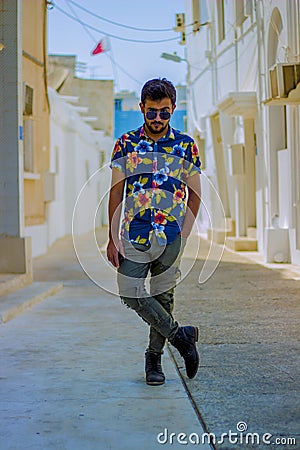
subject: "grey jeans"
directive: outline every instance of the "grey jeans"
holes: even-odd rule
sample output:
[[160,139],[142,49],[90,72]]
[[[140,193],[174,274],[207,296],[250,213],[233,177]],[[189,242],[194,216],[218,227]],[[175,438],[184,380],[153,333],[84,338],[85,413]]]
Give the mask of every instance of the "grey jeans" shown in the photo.
[[[172,243],[167,244],[163,247],[158,244],[155,234],[153,233],[150,248],[139,244],[133,244],[127,241],[122,240],[125,256],[118,270],[118,281],[119,293],[122,300],[126,305],[136,311],[139,316],[150,325],[149,342],[148,351],[156,353],[163,353],[163,349],[167,338],[172,339],[177,332],[179,325],[174,319],[172,314],[174,306],[174,289],[176,285],[176,281],[180,275],[179,267],[180,261],[186,240],[182,238],[179,234]],[[146,279],[149,271],[151,275],[150,280],[150,293],[147,292],[145,285]]]

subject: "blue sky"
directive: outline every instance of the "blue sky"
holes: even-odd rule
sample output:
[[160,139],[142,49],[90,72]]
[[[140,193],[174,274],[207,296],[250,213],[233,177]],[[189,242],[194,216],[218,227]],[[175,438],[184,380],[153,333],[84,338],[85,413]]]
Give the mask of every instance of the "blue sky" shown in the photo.
[[[78,61],[87,63],[86,72],[78,75],[83,77],[114,78],[116,83],[116,90],[127,89],[135,91],[139,94],[143,83],[152,77],[165,76],[176,84],[185,84],[186,66],[185,62],[177,63],[159,58],[162,52],[177,53],[184,58],[184,47],[179,44],[180,34],[173,31],[155,31],[150,32],[133,30],[129,28],[124,28],[99,19],[94,14],[99,15],[107,19],[131,27],[154,29],[172,29],[175,25],[175,14],[185,11],[185,0],[97,0],[54,0],[55,8],[48,11],[48,53],[77,55]],[[103,38],[107,33],[122,38],[109,37],[111,47],[110,56],[132,76],[128,76],[112,63],[110,58],[105,53],[91,57],[90,53],[96,42]],[[158,43],[146,43],[128,42],[123,39],[129,39],[149,41],[168,39],[176,38],[175,40]],[[97,29],[90,29],[66,16],[58,8]],[[91,11],[94,15],[89,14],[77,7],[75,3]]]

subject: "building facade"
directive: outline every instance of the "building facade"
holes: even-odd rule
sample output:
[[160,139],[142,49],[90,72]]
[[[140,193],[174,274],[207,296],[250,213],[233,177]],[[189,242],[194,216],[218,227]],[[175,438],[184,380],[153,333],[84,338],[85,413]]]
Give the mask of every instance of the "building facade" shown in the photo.
[[47,15],[47,6],[44,0],[30,2],[19,0],[1,0],[0,11],[0,40],[1,44],[0,63],[0,190],[0,273],[27,273],[31,278],[31,240],[26,235],[26,226],[43,224],[46,220],[45,213],[44,181],[49,171],[49,103],[46,80],[47,62],[46,31]]
[[[113,145],[113,80],[93,80],[83,79],[75,77],[76,56],[71,55],[49,56],[49,66],[47,75],[48,97],[50,107],[49,128],[49,171],[45,175],[43,191],[44,195],[46,220],[42,224],[26,227],[26,234],[32,238],[32,255],[37,256],[43,254],[58,239],[70,234],[77,235],[90,231],[96,227],[107,224],[107,199],[105,195],[109,181],[105,170],[93,177],[103,167],[108,163]],[[80,202],[80,211],[76,215],[78,200],[83,191],[85,196],[85,202]]]
[[77,59],[75,55],[49,55],[49,84],[61,95],[78,97],[78,111],[84,116],[89,116],[84,118],[85,121],[89,121],[94,130],[103,130],[107,136],[113,136],[114,120],[114,84],[113,80],[92,79],[82,78],[76,76]]
[[23,144],[24,166],[24,202],[25,226],[41,225],[45,223],[46,205],[44,194],[44,183],[49,171],[50,137],[50,107],[48,95],[46,75],[47,71],[47,10],[44,0],[33,2],[22,1],[22,75],[23,97]]
[[185,24],[194,24],[186,31],[186,55],[189,70],[188,127],[190,133],[198,136],[205,150],[205,176],[216,188],[222,203],[222,208],[216,208],[208,184],[204,182],[203,199],[209,212],[208,236],[221,244],[227,234],[226,245],[235,250],[257,250],[263,254],[266,262],[290,262],[300,265],[300,142],[300,41],[299,32],[300,0],[287,1],[279,0],[266,1],[262,0],[194,0],[186,1]]
[[[107,223],[107,199],[105,195],[109,183],[104,171],[101,178],[91,183],[89,178],[108,162],[113,144],[113,80],[79,80],[65,67],[50,76],[47,51],[47,2],[43,0],[30,1],[20,0],[1,0],[0,7],[0,274],[28,274],[26,282],[32,281],[32,270],[31,257],[43,254],[59,238],[72,233],[82,234]],[[80,214],[73,219],[78,196],[84,186],[87,197],[81,207]],[[64,95],[49,86],[49,80],[60,88],[65,88]],[[68,61],[71,66],[76,57],[72,56]],[[92,218],[87,222],[87,210]]]
[[[32,236],[32,251],[34,256],[45,253],[50,246],[58,239],[73,234],[79,235],[90,231],[96,227],[107,225],[107,198],[105,194],[109,185],[108,170],[101,170],[109,161],[113,140],[102,131],[98,130],[93,130],[89,124],[85,122],[80,114],[72,103],[73,98],[68,99],[60,95],[54,90],[49,87],[49,99],[51,108],[50,123],[50,169],[51,179],[46,189],[48,200],[46,208],[46,222],[43,226],[27,228],[27,233]],[[78,204],[79,196],[83,192],[86,200]],[[77,203],[80,209],[75,215]]]

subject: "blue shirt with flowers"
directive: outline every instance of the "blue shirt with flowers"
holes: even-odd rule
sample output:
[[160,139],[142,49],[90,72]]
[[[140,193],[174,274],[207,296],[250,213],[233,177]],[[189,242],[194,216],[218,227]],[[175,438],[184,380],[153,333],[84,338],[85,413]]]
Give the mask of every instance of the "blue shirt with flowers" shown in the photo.
[[201,164],[198,149],[193,139],[185,133],[169,127],[168,131],[165,136],[155,142],[146,134],[144,127],[140,127],[136,130],[124,134],[117,140],[113,152],[111,166],[123,172],[126,179],[126,193],[124,213],[121,230],[121,234],[126,240],[143,245],[149,246],[151,235],[154,231],[160,245],[172,242],[181,230],[183,221],[186,211],[187,196],[186,181],[188,177],[201,172],[200,168]]

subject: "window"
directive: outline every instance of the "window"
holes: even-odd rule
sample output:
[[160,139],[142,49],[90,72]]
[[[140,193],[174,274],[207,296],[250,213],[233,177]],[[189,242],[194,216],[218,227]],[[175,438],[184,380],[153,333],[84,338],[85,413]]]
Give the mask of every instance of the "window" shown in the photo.
[[115,99],[115,110],[118,111],[122,111],[122,99]]
[[26,84],[24,85],[23,102],[23,115],[30,116],[34,115],[33,114],[33,88],[32,88]]
[[225,28],[224,9],[224,0],[217,0],[217,8],[218,28],[218,42],[221,43],[225,38]]
[[33,110],[33,99],[34,89],[25,83],[23,83],[23,147],[24,169],[25,172],[34,172],[34,133]]

